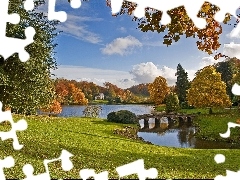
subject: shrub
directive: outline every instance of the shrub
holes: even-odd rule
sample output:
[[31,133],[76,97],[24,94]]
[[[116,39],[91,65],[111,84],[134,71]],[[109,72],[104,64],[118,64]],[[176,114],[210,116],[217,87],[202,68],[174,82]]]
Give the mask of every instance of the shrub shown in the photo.
[[167,95],[166,100],[166,111],[167,113],[171,112],[175,112],[175,111],[179,110],[180,106],[179,108],[179,102],[178,97],[175,93],[171,93]]
[[188,102],[184,101],[186,102],[182,102],[181,104],[181,108],[184,109],[194,109],[194,106],[188,105]]
[[107,121],[112,122],[121,123],[128,124],[132,124],[137,123],[137,118],[135,114],[127,110],[119,110],[121,111],[113,112],[109,113],[107,116]]
[[102,109],[102,107],[100,106],[93,106],[89,105],[88,107],[87,105],[83,112],[84,116],[87,117],[99,117],[100,113]]

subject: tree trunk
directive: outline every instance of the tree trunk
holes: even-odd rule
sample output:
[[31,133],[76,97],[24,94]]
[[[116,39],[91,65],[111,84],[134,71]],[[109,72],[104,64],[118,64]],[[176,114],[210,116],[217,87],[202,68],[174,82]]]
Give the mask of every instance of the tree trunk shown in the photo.
[[212,114],[213,113],[212,108],[211,106],[209,109],[209,114]]

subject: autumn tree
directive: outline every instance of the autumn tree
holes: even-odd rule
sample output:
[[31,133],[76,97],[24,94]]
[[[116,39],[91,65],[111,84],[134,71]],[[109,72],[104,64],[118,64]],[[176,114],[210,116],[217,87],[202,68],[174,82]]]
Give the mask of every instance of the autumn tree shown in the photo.
[[142,83],[137,85],[132,86],[129,88],[126,89],[130,91],[133,93],[138,96],[142,96],[146,97],[150,95],[148,91],[148,85],[150,84],[146,83]]
[[57,81],[56,79],[54,83],[55,85],[55,89],[57,96],[59,102],[63,104],[64,104],[64,102],[69,93],[66,81],[62,79],[57,79]]
[[[196,44],[199,50],[207,52],[209,54],[213,54],[217,50],[218,50],[221,44],[219,42],[219,37],[222,33],[222,25],[218,22],[213,19],[214,15],[219,11],[218,7],[206,1],[202,6],[197,16],[205,19],[207,24],[205,29],[201,29],[197,28],[191,19],[187,14],[185,9],[182,5],[167,12],[171,18],[171,23],[167,25],[161,25],[162,12],[152,8],[145,8],[145,17],[139,19],[136,17],[133,18],[133,20],[138,22],[138,27],[142,32],[146,32],[150,31],[158,33],[166,33],[163,37],[163,44],[170,45],[174,42],[177,42],[184,34],[186,38],[192,37],[193,38],[199,38],[196,40]],[[124,14],[132,15],[134,11],[138,4],[127,1],[123,1],[122,7],[119,13],[113,15],[118,16]],[[230,24],[231,16],[230,14],[226,14],[225,18],[223,22],[225,24]],[[111,0],[106,0],[107,6],[111,7]],[[219,53],[215,55],[216,59],[224,55]],[[236,20],[236,24],[239,22]]]
[[123,97],[124,93],[124,90],[109,82],[105,82],[104,85],[104,86],[106,89],[106,93],[107,99],[110,101],[108,102],[116,101],[114,100],[121,101],[119,100]]
[[86,98],[90,101],[92,101],[96,95],[97,96],[100,92],[100,89],[98,85],[94,84],[93,82],[81,81],[79,82],[77,82],[76,85],[79,89],[80,88],[85,95]]
[[227,107],[231,106],[231,103],[229,97],[226,93],[226,84],[222,81],[221,80],[221,74],[217,72],[215,68],[212,66],[207,66],[197,72],[196,76],[193,80],[189,89],[187,95],[188,104],[198,108],[206,107],[210,107],[209,112],[211,112],[213,107]]
[[169,92],[169,87],[168,87],[166,79],[161,76],[159,76],[155,78],[154,82],[149,84],[148,88],[150,95],[150,100],[156,104],[156,105],[160,105],[163,101],[166,96]]
[[3,104],[3,106],[11,108],[12,112],[26,114],[35,114],[37,109],[49,104],[54,100],[55,96],[54,87],[51,78],[51,70],[56,68],[56,62],[54,56],[54,50],[57,44],[53,40],[57,36],[56,25],[59,23],[55,21],[49,21],[47,17],[41,12],[36,11],[37,6],[43,2],[43,0],[38,0],[34,1],[35,5],[35,10],[27,12],[23,7],[23,2],[18,0],[11,0],[9,4],[9,14],[18,13],[21,18],[20,23],[16,24],[7,23],[6,36],[16,38],[25,39],[24,29],[29,26],[34,28],[36,32],[33,43],[25,47],[30,56],[30,59],[24,63],[20,61],[18,55],[14,54],[5,60],[0,56],[0,100]]
[[178,98],[180,102],[181,103],[186,101],[186,94],[189,87],[188,73],[183,69],[180,63],[179,63],[177,67],[177,71],[175,75],[177,76],[176,88],[176,92],[178,96]]
[[68,86],[69,93],[68,96],[68,103],[71,104],[86,105],[88,102],[88,100],[86,99],[84,94],[81,89],[77,88],[73,83],[69,83]]
[[54,115],[58,114],[62,112],[62,108],[61,104],[58,100],[54,99],[51,103],[47,105],[47,106],[40,109],[42,112],[49,113],[49,115],[54,114]]

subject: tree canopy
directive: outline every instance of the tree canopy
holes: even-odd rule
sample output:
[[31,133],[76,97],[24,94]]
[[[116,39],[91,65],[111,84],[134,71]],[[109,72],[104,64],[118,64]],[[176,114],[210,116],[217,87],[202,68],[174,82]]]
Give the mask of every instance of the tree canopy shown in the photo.
[[184,70],[180,63],[179,63],[177,67],[177,71],[175,75],[177,76],[176,88],[176,92],[178,96],[180,102],[185,102],[186,100],[186,96],[187,90],[189,87],[188,73]]
[[207,66],[200,70],[196,73],[196,77],[194,78],[188,91],[187,98],[189,105],[193,105],[193,106],[198,108],[201,107],[211,107],[209,108],[216,107],[226,107],[231,106],[231,102],[228,95],[226,93],[226,84],[222,81],[221,80],[221,74],[217,72],[215,68],[212,66]]
[[150,100],[156,104],[157,105],[163,104],[162,103],[166,96],[169,92],[169,88],[167,84],[167,82],[165,78],[161,76],[159,76],[155,78],[154,82],[149,84],[148,88],[150,95]]
[[[166,25],[161,25],[162,12],[151,8],[145,8],[145,17],[140,19],[134,17],[133,20],[138,22],[138,28],[143,32],[150,31],[160,33],[167,33],[163,37],[163,44],[170,45],[174,42],[177,42],[184,34],[187,39],[188,37],[199,38],[196,40],[196,44],[199,50],[206,52],[209,54],[215,54],[215,59],[218,59],[220,57],[228,57],[220,53],[217,53],[217,51],[221,45],[219,42],[219,37],[222,32],[222,25],[213,18],[215,14],[219,9],[217,6],[213,5],[206,1],[202,6],[201,10],[199,12],[197,16],[206,19],[207,24],[205,29],[198,29],[194,24],[187,14],[185,9],[183,6],[173,9],[168,12],[172,20],[170,24]],[[135,9],[137,5],[134,3],[128,1],[124,1],[120,12],[114,16],[125,14],[131,15]],[[225,24],[230,24],[231,16],[230,14],[226,14],[225,18],[223,22]],[[106,0],[107,6],[111,7],[111,0]],[[237,19],[234,26],[238,23]]]
[[55,97],[54,92],[54,87],[51,78],[50,70],[56,68],[56,62],[54,56],[54,50],[57,44],[54,43],[54,39],[57,35],[56,29],[57,21],[49,21],[47,17],[41,12],[36,11],[37,6],[45,2],[42,0],[35,1],[35,10],[28,12],[23,9],[23,2],[18,0],[12,0],[9,4],[9,13],[18,13],[21,17],[20,23],[16,25],[10,24],[7,25],[7,36],[23,39],[25,38],[24,29],[29,26],[33,26],[36,32],[34,38],[34,42],[25,48],[30,55],[30,59],[26,63],[21,62],[16,54],[12,55],[6,61],[0,56],[0,99],[5,107],[11,108],[11,110],[17,113],[31,114],[36,112],[37,109],[52,103]]

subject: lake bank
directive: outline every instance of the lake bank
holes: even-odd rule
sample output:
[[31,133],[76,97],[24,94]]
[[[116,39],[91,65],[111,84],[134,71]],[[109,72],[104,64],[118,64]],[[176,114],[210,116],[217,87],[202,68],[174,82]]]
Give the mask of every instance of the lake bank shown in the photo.
[[[84,168],[95,169],[97,173],[107,170],[109,173],[109,178],[119,178],[115,168],[135,161],[139,159],[144,159],[145,168],[156,168],[158,172],[158,178],[166,179],[169,178],[199,178],[197,179],[213,178],[220,174],[225,175],[226,170],[239,171],[239,164],[236,160],[240,155],[239,150],[204,150],[176,148],[163,147],[149,144],[136,140],[129,139],[120,135],[113,133],[115,129],[123,129],[125,125],[107,122],[102,119],[67,117],[69,118],[59,117],[45,117],[35,116],[33,117],[24,117],[28,123],[28,130],[18,133],[20,143],[24,144],[24,148],[20,151],[15,151],[12,147],[11,141],[4,141],[0,144],[1,150],[0,155],[1,159],[7,155],[12,155],[16,160],[16,165],[12,168],[8,168],[4,170],[7,178],[17,179],[24,178],[22,171],[22,166],[27,163],[32,164],[36,173],[41,173],[45,172],[43,165],[43,160],[55,158],[59,156],[62,149],[65,149],[74,155],[72,159],[74,167],[71,171],[67,172],[62,171],[61,167],[57,162],[50,165],[51,178],[79,178],[79,170]],[[226,162],[218,165],[214,160],[215,154],[224,154],[226,157]],[[14,116],[15,121],[23,117],[21,116]],[[138,178],[133,175],[126,178]],[[5,129],[6,127],[0,127]]]
[[[223,133],[226,131],[228,122],[234,122],[238,115],[239,114],[235,113],[230,117],[224,119],[222,114],[218,114],[208,115],[208,109],[183,109],[182,112],[188,114],[200,112],[197,119],[194,120],[192,125],[188,127],[175,125],[171,126],[165,123],[164,123],[156,130],[150,130],[145,132],[138,130],[138,136],[142,138],[146,141],[149,141],[155,145],[164,146],[185,148],[214,149],[219,149],[239,148],[239,136],[240,132],[236,132],[236,129],[232,129],[233,133],[229,138],[225,139],[220,137],[219,133]],[[105,119],[107,118],[107,114],[114,111],[124,110],[128,110],[138,115],[145,114],[149,114],[153,112],[154,108],[153,106],[139,105],[101,105],[102,109],[99,117]],[[61,117],[84,117],[83,113],[82,113],[86,106],[75,106],[63,106],[63,112],[57,116]],[[155,128],[154,120],[150,120],[150,129]],[[225,114],[229,115],[235,110],[226,110]],[[212,120],[212,117],[218,118],[218,120]],[[142,119],[138,122],[143,125]],[[219,121],[221,123],[214,123]],[[164,128],[160,129],[162,125]],[[162,110],[165,107],[161,107]],[[208,125],[208,127],[205,126]]]

